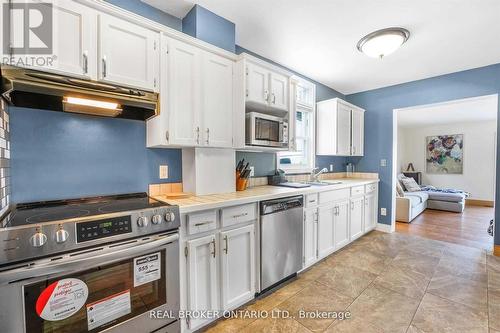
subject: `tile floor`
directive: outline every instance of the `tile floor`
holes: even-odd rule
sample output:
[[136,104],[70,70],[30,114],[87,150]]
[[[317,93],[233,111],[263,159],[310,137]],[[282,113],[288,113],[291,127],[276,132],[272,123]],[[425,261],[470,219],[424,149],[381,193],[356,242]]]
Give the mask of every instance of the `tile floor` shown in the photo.
[[[374,231],[325,259],[277,290],[246,305],[241,309],[269,311],[287,310],[291,318],[258,319],[234,318],[219,321],[205,330],[212,332],[422,332],[500,332],[500,258],[491,256],[483,250],[399,233],[386,234]],[[331,318],[318,319],[302,318],[298,315],[299,310],[348,311],[352,317],[342,320]]]

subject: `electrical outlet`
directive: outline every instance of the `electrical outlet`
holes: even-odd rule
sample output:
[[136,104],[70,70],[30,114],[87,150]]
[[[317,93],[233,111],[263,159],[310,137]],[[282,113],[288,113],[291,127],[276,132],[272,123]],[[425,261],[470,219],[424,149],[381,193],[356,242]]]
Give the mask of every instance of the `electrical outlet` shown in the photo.
[[330,166],[329,171],[332,172],[333,172],[333,164],[330,164]]
[[379,209],[381,210],[381,214],[382,216],[386,216],[387,214],[387,210],[388,209],[384,208]]
[[250,167],[250,175],[248,176],[253,177],[254,177],[255,173],[255,171],[254,166],[250,166],[249,169]]
[[380,166],[385,167],[387,166],[387,159],[381,159],[380,162]]
[[162,179],[168,179],[168,165],[160,165],[159,170],[159,178]]

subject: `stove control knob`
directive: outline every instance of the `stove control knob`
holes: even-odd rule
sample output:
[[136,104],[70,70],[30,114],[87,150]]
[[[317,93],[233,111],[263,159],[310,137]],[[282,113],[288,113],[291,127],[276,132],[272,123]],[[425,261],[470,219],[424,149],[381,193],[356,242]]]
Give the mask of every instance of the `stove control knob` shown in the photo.
[[168,222],[173,222],[175,219],[175,214],[172,212],[167,212],[165,215],[165,220]]
[[29,241],[32,246],[35,247],[40,247],[44,245],[47,241],[47,236],[43,233],[39,231],[37,231],[30,239]]
[[55,236],[56,242],[60,244],[65,242],[68,238],[69,237],[69,233],[61,227],[57,231]]
[[149,223],[148,218],[146,216],[142,216],[138,218],[137,223],[139,227],[147,227]]
[[160,215],[156,215],[152,216],[152,223],[156,225],[161,223],[162,221],[162,216]]

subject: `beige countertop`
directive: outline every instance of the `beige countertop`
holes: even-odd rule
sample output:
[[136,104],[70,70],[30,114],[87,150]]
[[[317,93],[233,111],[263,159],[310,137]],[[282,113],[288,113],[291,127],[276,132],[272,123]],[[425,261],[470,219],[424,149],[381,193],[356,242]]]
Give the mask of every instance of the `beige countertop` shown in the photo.
[[345,188],[379,182],[379,179],[340,178],[342,179],[334,179],[343,183],[337,184],[317,186],[313,186],[306,188],[292,188],[264,185],[266,186],[258,186],[250,188],[244,191],[219,194],[196,196],[180,199],[171,199],[161,195],[152,197],[158,200],[173,205],[178,205],[181,213],[186,213],[237,205],[255,202],[289,196],[315,193]]

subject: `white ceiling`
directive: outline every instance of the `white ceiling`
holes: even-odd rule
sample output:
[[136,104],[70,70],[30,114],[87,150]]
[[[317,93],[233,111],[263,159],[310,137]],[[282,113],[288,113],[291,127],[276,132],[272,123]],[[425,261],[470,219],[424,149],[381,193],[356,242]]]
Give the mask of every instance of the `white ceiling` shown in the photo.
[[[142,0],[181,19],[195,2],[236,24],[236,42],[241,46],[297,71],[343,93],[348,94],[483,66],[500,62],[500,0],[289,0]],[[393,26],[402,26],[411,32],[410,40],[399,50],[383,59],[372,59],[358,52],[356,46],[359,39],[372,31]]]
[[448,124],[455,123],[475,122],[493,120],[497,120],[498,104],[498,96],[492,95],[447,102],[398,110],[397,115],[398,126],[406,128],[413,127],[418,127],[430,125]]

